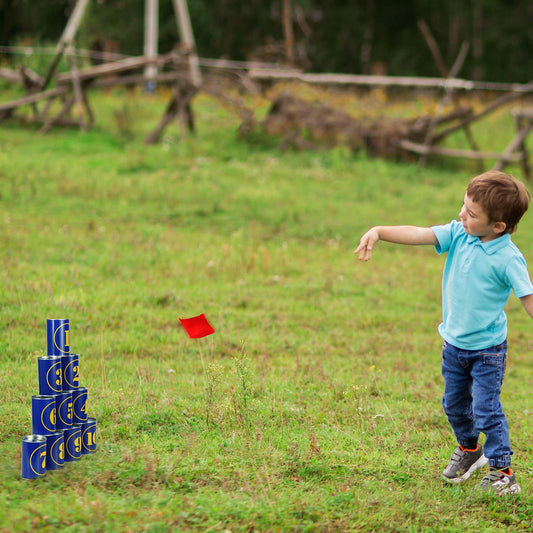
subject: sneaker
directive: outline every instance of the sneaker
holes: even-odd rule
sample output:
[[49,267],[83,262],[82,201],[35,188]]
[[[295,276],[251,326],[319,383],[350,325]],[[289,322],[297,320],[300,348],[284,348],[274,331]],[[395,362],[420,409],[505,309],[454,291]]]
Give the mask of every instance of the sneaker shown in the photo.
[[493,491],[499,496],[507,494],[516,494],[521,491],[521,487],[516,481],[515,475],[511,469],[508,469],[508,473],[501,470],[492,470],[487,474],[483,478],[480,485],[481,489],[485,491]]
[[462,448],[462,446],[458,446],[453,453],[449,463],[443,472],[443,478],[447,481],[453,483],[459,483],[466,480],[471,476],[473,472],[487,464],[488,460],[484,455],[482,446],[479,443],[474,450]]

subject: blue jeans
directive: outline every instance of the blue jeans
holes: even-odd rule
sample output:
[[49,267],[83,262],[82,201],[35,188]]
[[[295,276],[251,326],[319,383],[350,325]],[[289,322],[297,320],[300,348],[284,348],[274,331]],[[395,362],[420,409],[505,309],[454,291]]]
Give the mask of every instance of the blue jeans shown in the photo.
[[442,401],[445,412],[459,444],[467,448],[476,444],[481,431],[486,435],[484,451],[491,467],[506,468],[510,466],[512,452],[510,446],[508,424],[502,409],[500,393],[505,371],[507,351],[507,343],[481,350],[463,350],[444,342],[442,354],[442,373],[445,383],[445,389]]

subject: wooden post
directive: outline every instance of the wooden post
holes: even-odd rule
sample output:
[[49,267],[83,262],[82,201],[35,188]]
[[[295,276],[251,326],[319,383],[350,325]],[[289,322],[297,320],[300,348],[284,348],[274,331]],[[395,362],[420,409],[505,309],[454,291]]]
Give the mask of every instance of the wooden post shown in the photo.
[[[150,59],[152,59],[156,57],[158,53],[158,0],[145,0],[145,16],[144,39],[144,55]],[[148,82],[153,81],[157,73],[157,69],[155,65],[151,64],[146,66],[144,71],[145,77]]]
[[182,47],[188,52],[190,71],[192,84],[196,88],[200,87],[202,80],[195,44],[193,33],[188,10],[186,0],[173,0],[174,8],[177,20],[178,27],[180,34]]
[[[448,104],[454,91],[445,83],[445,92],[443,97],[439,103],[435,115],[428,128],[425,139],[424,144],[429,146],[432,142],[437,120],[442,112],[444,106]],[[454,64],[449,72],[446,72],[446,77],[454,79],[462,67],[468,51],[468,43],[464,42]],[[427,153],[422,153],[419,159],[419,166],[424,166],[427,158]]]
[[[529,154],[526,142],[527,134],[519,145],[521,158],[521,165],[526,179],[531,179],[531,170],[529,162]],[[524,122],[529,122],[530,127],[533,126],[533,113],[529,113],[517,111],[513,111],[513,113],[515,120],[517,131],[521,129]]]
[[69,45],[66,52],[70,59],[72,78],[72,83],[74,91],[75,103],[75,112],[76,118],[80,127],[83,131],[87,131],[88,127],[84,119],[84,109],[85,101],[79,77],[79,73],[75,53],[71,43]]
[[[515,118],[517,130],[517,134],[505,150],[500,159],[493,168],[495,170],[502,170],[508,162],[514,160],[514,152],[519,149],[520,153],[519,159],[527,179],[530,179],[530,172],[528,160],[528,155],[525,143],[525,140],[533,127],[533,116],[526,117],[528,116],[516,113]],[[526,125],[522,125],[524,121]]]
[[40,128],[39,133],[44,133],[48,131],[68,113],[74,104],[74,97],[70,96],[64,103],[60,111],[53,117],[48,118],[44,123],[42,127]]
[[78,0],[73,10],[57,46],[55,55],[50,66],[41,89],[45,89],[51,81],[63,53],[67,45],[72,42],[74,38],[89,0]]

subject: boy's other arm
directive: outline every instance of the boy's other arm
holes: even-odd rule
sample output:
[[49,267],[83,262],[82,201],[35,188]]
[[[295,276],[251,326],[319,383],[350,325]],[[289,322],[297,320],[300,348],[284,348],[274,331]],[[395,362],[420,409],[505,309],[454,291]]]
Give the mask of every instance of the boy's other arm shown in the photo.
[[372,250],[375,243],[379,240],[398,244],[411,245],[434,245],[438,244],[437,238],[431,228],[405,225],[406,226],[376,226],[372,228],[363,235],[357,248],[355,249],[354,254],[359,253],[359,259],[367,261],[371,258]]
[[533,294],[531,294],[520,298],[520,299],[523,306],[528,314],[529,314],[532,319],[533,317]]

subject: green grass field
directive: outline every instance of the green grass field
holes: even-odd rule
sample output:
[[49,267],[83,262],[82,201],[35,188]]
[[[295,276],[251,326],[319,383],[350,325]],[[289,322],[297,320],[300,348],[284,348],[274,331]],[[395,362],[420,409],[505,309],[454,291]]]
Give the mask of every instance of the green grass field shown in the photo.
[[[462,486],[446,486],[439,477],[456,445],[441,407],[440,340],[436,329],[440,318],[440,282],[443,260],[430,248],[409,248],[379,243],[371,263],[359,263],[352,253],[362,233],[373,224],[439,224],[457,216],[466,184],[477,169],[461,161],[435,160],[427,167],[375,159],[340,148],[327,152],[280,152],[274,143],[247,142],[237,137],[238,120],[214,100],[200,95],[194,102],[198,134],[180,140],[176,126],[168,128],[161,143],[147,147],[141,141],[159,119],[166,103],[162,96],[117,91],[93,96],[97,127],[88,133],[55,129],[45,135],[15,123],[0,123],[0,316],[1,320],[0,489],[0,531],[131,532],[203,531],[369,531],[402,532],[530,531],[533,518],[533,465],[529,423],[533,382],[531,321],[513,296],[508,304],[510,352],[503,397],[515,454],[514,465],[523,493],[501,500],[476,490],[481,473]],[[72,351],[80,354],[81,382],[89,388],[89,414],[98,420],[98,452],[34,481],[20,479],[20,442],[31,430],[31,396],[37,393],[37,357],[46,350],[46,318],[70,318]],[[473,131],[484,149],[502,150],[514,134],[508,108],[489,117]],[[205,312],[217,331],[209,338],[190,340],[177,320]],[[527,213],[514,240],[533,266],[532,213]],[[522,179],[520,168],[508,169]]]

